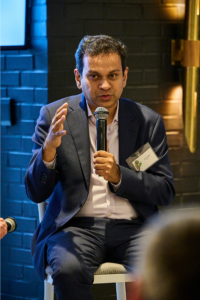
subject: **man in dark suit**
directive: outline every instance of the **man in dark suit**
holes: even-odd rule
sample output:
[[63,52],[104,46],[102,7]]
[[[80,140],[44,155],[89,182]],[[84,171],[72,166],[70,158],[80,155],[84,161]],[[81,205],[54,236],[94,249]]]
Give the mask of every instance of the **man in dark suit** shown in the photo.
[[[32,245],[33,263],[40,278],[44,280],[46,263],[50,265],[53,271],[53,282],[58,300],[67,299],[93,299],[91,288],[94,273],[101,263],[107,261],[121,263],[128,269],[135,256],[135,244],[139,231],[147,218],[158,211],[157,205],[168,205],[174,197],[173,179],[168,156],[168,150],[162,117],[148,108],[127,99],[120,98],[127,81],[128,68],[126,64],[126,48],[123,43],[108,36],[87,36],[82,39],[76,52],[76,61],[75,78],[78,88],[82,90],[82,94],[65,98],[44,106],[41,110],[33,138],[34,145],[32,158],[25,178],[25,182],[27,194],[32,201],[39,203],[49,198],[49,203],[43,219],[33,236]],[[151,145],[159,160],[146,171],[136,171],[131,169],[125,160],[147,143]],[[93,114],[97,107],[103,107],[108,110],[107,127],[108,151],[96,151],[96,122]]]

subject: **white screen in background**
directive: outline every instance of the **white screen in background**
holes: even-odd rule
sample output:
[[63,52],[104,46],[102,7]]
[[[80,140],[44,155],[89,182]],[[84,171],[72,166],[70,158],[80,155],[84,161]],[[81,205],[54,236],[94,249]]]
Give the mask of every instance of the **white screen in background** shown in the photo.
[[0,45],[3,46],[21,46],[25,45],[25,28],[26,4],[26,0],[1,0],[0,15]]

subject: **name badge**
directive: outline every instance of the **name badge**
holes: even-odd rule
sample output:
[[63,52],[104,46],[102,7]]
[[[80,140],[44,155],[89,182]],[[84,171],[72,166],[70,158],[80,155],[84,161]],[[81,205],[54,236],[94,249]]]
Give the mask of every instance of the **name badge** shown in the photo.
[[149,143],[147,143],[140,148],[127,159],[126,160],[126,161],[131,169],[138,171],[145,171],[159,160],[158,156],[157,156]]

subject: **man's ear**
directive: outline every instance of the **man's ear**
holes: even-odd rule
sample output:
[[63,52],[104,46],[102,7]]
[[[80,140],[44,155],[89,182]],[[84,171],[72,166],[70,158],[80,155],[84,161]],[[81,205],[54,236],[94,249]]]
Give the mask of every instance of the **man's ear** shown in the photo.
[[123,88],[126,86],[128,75],[129,68],[127,66],[125,70],[124,69],[123,80]]
[[81,76],[78,70],[76,68],[74,71],[76,84],[79,90],[80,89],[82,88],[81,85]]
[[132,281],[134,282],[130,282],[126,283],[127,299],[128,300],[145,300],[142,296],[142,282],[140,278],[136,278]]

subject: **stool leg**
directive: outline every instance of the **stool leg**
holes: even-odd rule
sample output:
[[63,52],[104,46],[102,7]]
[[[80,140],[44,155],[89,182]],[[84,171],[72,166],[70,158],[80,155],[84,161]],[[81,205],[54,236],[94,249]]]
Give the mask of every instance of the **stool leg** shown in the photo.
[[126,293],[125,282],[116,282],[116,288],[117,300],[126,300]]
[[49,283],[45,280],[44,283],[44,300],[54,300],[54,287],[53,285]]

